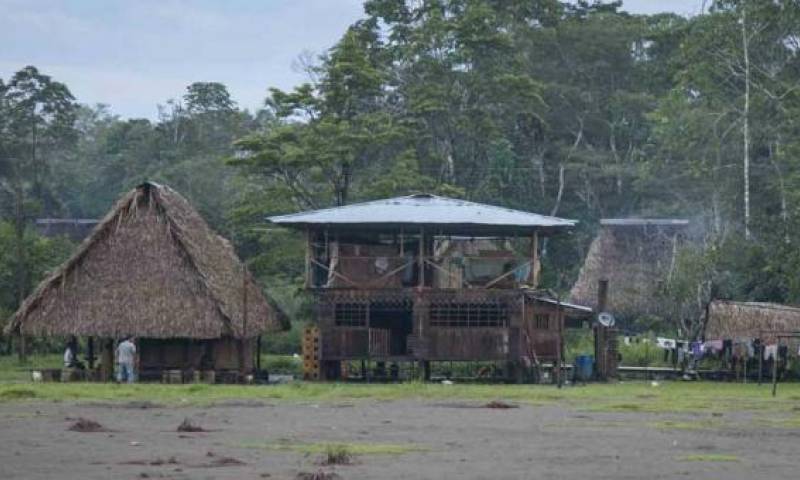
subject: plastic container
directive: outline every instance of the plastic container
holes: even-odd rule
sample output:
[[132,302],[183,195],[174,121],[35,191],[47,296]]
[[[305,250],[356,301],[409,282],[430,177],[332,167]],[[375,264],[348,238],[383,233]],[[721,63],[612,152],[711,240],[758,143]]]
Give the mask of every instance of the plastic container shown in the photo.
[[593,365],[594,361],[593,356],[587,355],[578,355],[575,360],[575,376],[576,380],[586,381],[591,380],[593,373]]

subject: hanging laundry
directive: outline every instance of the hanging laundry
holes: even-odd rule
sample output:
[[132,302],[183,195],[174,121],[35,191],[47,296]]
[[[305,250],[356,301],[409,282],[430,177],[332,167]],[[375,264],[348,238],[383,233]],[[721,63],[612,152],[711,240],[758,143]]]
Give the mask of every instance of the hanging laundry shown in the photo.
[[778,347],[777,343],[772,345],[766,345],[763,350],[764,352],[763,359],[765,360],[769,360],[770,358],[777,359]]
[[677,345],[677,343],[675,339],[670,339],[659,337],[657,337],[656,342],[658,347],[671,350],[671,349],[675,349]]
[[788,346],[786,345],[780,345],[778,348],[778,357],[781,361],[785,363],[787,362],[788,354]]
[[704,342],[704,352],[713,354],[717,354],[722,351],[723,345],[723,340],[712,340]]
[[728,339],[727,340],[723,340],[722,352],[725,359],[729,361],[732,355],[732,348],[733,344],[732,340]]
[[754,357],[754,351],[751,339],[747,338],[737,338],[733,343],[733,354],[735,357],[745,359]]
[[701,359],[703,355],[702,342],[696,341],[695,342],[691,342],[691,347],[690,345],[692,356],[697,360]]

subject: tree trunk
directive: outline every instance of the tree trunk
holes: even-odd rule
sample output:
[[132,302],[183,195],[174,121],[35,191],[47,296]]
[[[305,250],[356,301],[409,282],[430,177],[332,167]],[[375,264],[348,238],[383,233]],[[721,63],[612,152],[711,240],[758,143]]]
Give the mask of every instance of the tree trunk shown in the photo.
[[749,120],[750,98],[750,69],[749,46],[749,39],[747,33],[747,24],[746,7],[743,7],[741,20],[742,30],[742,41],[743,51],[745,87],[743,117],[743,159],[744,181],[744,217],[745,237],[748,241],[751,237],[750,224],[751,217],[750,206],[750,143]]
[[16,289],[17,309],[21,306],[24,300],[26,291],[26,273],[24,239],[25,222],[24,201],[24,194],[22,181],[17,170],[15,177],[15,183],[14,187],[15,193],[15,218],[16,262]]
[[782,225],[784,240],[786,244],[790,244],[789,223],[788,206],[784,178],[780,166],[776,157],[779,151],[779,141],[776,141],[773,147],[772,143],[769,148],[770,152],[769,157],[777,176],[780,198],[780,206]]

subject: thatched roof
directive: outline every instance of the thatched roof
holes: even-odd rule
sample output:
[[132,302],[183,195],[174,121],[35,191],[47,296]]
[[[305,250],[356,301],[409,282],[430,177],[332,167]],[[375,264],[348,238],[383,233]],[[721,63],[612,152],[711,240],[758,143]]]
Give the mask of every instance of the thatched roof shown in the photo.
[[688,222],[676,220],[650,219],[610,219],[602,222],[597,235],[592,242],[578,278],[570,293],[570,302],[596,307],[598,283],[602,279],[608,280],[608,296],[606,310],[620,316],[634,317],[658,313],[662,310],[656,297],[659,290],[667,279],[673,265],[675,253]]
[[800,308],[772,303],[748,302],[739,302],[720,300],[714,300],[709,307],[709,317],[706,327],[705,335],[706,339],[722,339],[755,338],[761,337],[765,340],[774,341],[775,334],[766,332],[800,332]]
[[285,315],[267,300],[246,268],[237,257],[231,244],[212,230],[186,199],[168,187],[146,182],[123,196],[70,258],[40,284],[16,312],[5,331],[33,335],[70,335],[108,337],[134,336],[156,338],[216,338],[227,335],[243,339],[287,326]]

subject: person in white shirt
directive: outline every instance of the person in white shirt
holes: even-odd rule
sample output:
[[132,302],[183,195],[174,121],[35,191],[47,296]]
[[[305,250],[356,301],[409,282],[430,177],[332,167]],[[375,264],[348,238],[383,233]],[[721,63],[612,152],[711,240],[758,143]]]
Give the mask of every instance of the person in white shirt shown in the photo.
[[131,338],[126,338],[121,342],[120,342],[117,348],[116,356],[118,365],[118,382],[134,383],[135,379],[135,375],[134,366],[135,362],[136,348]]
[[74,364],[75,359],[75,355],[73,351],[72,346],[68,343],[65,350],[63,359],[65,368],[72,368]]
[[63,359],[65,368],[73,368],[84,369],[85,367],[82,362],[80,362],[77,355],[78,351],[78,345],[77,340],[73,335],[68,342],[65,350]]

